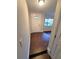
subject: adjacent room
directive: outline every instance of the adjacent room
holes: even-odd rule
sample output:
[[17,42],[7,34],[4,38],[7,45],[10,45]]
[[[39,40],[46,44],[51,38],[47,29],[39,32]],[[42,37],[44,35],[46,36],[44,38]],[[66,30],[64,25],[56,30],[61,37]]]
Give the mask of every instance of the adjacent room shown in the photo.
[[31,39],[30,52],[30,56],[37,55],[44,52],[45,54],[47,51],[48,44],[51,36],[51,31],[53,24],[54,17],[56,5],[56,2],[58,1],[54,0],[27,0],[28,7],[29,13],[30,28],[31,30]]

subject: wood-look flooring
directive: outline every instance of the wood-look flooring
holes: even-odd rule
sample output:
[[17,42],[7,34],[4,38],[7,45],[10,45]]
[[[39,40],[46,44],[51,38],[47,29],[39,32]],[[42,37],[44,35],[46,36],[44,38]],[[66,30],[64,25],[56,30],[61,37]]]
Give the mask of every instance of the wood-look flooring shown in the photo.
[[50,59],[49,55],[47,54],[43,54],[32,58],[29,59]]
[[[45,52],[45,53],[41,51],[46,51],[47,49],[48,44],[50,37],[50,32],[45,32],[43,33],[32,33],[31,36],[31,44],[30,51],[30,55],[34,55],[35,57],[29,59],[50,59],[48,54]],[[40,52],[41,52],[41,53],[40,54]],[[35,56],[35,54],[36,54],[36,55]]]

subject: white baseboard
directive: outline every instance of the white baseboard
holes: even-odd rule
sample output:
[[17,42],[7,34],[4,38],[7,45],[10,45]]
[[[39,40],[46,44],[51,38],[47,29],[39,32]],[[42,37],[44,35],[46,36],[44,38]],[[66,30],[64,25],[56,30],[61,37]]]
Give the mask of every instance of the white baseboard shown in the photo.
[[51,56],[50,49],[48,46],[47,51],[50,56]]

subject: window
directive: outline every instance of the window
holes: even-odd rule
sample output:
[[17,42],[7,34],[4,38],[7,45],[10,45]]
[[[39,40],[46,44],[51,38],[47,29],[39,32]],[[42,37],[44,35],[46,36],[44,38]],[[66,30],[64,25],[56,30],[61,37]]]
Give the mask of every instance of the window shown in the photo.
[[53,19],[45,19],[44,24],[44,26],[52,26],[53,22]]

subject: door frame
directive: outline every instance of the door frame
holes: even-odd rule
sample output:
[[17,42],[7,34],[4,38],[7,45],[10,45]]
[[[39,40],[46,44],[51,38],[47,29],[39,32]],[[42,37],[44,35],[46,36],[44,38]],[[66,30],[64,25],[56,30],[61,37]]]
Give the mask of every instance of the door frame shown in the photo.
[[55,13],[53,24],[52,28],[51,37],[49,41],[49,43],[47,49],[49,55],[51,56],[51,52],[52,48],[56,35],[59,23],[61,19],[61,0],[57,0],[57,3]]

